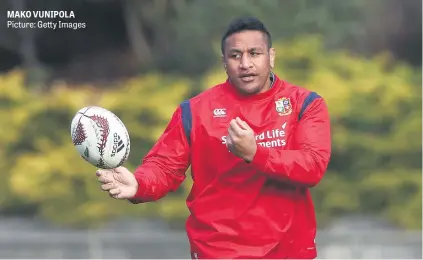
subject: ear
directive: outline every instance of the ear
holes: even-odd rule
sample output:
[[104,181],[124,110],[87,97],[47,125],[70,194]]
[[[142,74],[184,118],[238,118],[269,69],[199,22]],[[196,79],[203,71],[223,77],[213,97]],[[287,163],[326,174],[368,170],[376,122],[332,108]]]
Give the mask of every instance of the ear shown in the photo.
[[222,63],[224,67],[224,70],[227,71],[227,67],[224,55],[222,53],[221,57]]
[[273,69],[275,64],[275,50],[274,48],[270,48],[269,51],[269,57],[270,65],[271,69]]

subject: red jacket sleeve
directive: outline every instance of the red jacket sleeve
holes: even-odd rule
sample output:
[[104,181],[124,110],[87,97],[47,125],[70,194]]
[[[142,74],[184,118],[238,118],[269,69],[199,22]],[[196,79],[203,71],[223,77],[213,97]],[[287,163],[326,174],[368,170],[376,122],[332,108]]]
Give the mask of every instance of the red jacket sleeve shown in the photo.
[[130,200],[133,203],[138,203],[158,200],[166,195],[168,192],[176,190],[184,180],[186,176],[185,173],[190,164],[190,148],[183,128],[181,108],[180,107],[174,112],[173,116],[164,132],[149,152],[144,158],[142,164],[135,170],[134,174],[139,186],[138,191],[134,197]]
[[251,163],[263,173],[272,178],[288,182],[297,186],[313,187],[321,180],[327,168],[330,159],[331,147],[330,120],[326,103],[323,99],[319,97],[312,102],[305,111],[303,117],[299,121],[292,140],[294,143],[293,150],[283,150],[271,149],[258,145],[256,153]]

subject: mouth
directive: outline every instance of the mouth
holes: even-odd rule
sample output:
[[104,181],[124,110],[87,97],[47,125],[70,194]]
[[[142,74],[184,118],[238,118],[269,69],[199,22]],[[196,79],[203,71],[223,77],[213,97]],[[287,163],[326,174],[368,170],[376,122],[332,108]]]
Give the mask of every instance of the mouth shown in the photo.
[[244,74],[240,76],[240,79],[244,82],[249,82],[254,81],[254,80],[257,75],[255,74]]

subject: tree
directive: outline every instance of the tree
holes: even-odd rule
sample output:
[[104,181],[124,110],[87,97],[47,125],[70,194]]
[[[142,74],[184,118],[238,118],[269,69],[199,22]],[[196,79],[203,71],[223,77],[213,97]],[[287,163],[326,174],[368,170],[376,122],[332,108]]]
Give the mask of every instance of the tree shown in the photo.
[[[0,128],[0,155],[8,160],[0,160],[0,169],[5,175],[5,181],[0,184],[0,206],[4,212],[42,217],[60,224],[79,227],[100,225],[110,219],[126,216],[162,217],[170,221],[183,221],[188,213],[184,202],[192,184],[189,174],[179,191],[171,194],[157,202],[135,206],[123,201],[112,200],[100,190],[94,173],[96,169],[80,157],[72,145],[69,130],[71,120],[75,112],[89,104],[102,106],[116,113],[124,122],[130,133],[132,148],[127,166],[132,171],[163,131],[171,115],[181,101],[190,96],[192,80],[165,74],[148,74],[126,81],[107,90],[86,86],[55,85],[50,92],[33,92],[24,86],[20,71],[0,77],[0,124],[7,127]],[[421,81],[421,71],[395,61],[386,53],[370,59],[360,58],[345,51],[327,52],[320,36],[301,36],[285,42],[275,42],[277,56],[275,72],[283,79],[317,92],[326,99],[331,115],[333,150],[328,172],[320,184],[312,190],[321,227],[338,215],[352,213],[374,214],[389,219],[399,226],[407,228],[421,228]],[[218,65],[195,83],[203,90],[225,79],[224,71]]]

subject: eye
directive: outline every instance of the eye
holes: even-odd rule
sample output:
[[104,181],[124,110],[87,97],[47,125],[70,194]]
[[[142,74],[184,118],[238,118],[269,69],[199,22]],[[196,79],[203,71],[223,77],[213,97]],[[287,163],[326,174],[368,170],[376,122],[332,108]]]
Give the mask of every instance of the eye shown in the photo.
[[257,56],[261,53],[257,52],[251,52],[250,55],[254,57],[255,56]]
[[229,57],[236,59],[238,59],[242,56],[239,54],[231,54],[231,56]]

